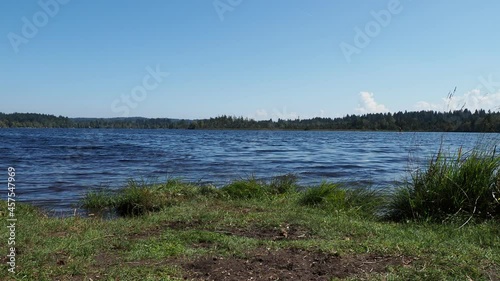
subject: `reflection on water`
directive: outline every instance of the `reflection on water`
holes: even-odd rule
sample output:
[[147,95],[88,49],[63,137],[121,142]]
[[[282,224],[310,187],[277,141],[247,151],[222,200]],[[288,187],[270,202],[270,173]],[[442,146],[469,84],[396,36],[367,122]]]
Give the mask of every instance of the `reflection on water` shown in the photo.
[[18,184],[17,191],[20,200],[27,201],[55,210],[69,210],[89,188],[104,186],[111,188],[119,188],[129,179],[179,177],[187,181],[208,182],[220,185],[232,180],[253,175],[259,178],[267,178],[286,173],[297,173],[302,184],[314,184],[325,180],[374,185],[379,188],[390,188],[396,182],[401,180],[407,170],[415,167],[437,151],[440,145],[453,150],[462,145],[468,150],[479,142],[497,143],[500,135],[496,134],[361,132],[270,131],[211,131],[189,130],[125,130],[73,129],[1,129],[0,136],[1,167],[6,170],[10,165],[16,168]]

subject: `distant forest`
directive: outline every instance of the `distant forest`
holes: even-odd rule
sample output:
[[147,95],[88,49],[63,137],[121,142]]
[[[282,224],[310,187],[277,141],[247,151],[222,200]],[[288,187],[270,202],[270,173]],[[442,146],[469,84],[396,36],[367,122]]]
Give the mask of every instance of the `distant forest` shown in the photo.
[[253,129],[276,130],[355,130],[378,131],[424,131],[457,132],[500,132],[500,112],[493,112],[481,110],[471,111],[465,109],[449,112],[423,111],[413,112],[381,113],[360,115],[350,115],[340,118],[321,118],[286,120],[279,119],[275,121],[271,120],[258,121],[242,117],[222,116],[208,119],[192,120],[186,120],[162,118],[141,118],[137,117],[127,118],[71,118],[44,114],[30,113],[16,113],[8,114],[0,113],[0,128],[83,128],[148,129]]

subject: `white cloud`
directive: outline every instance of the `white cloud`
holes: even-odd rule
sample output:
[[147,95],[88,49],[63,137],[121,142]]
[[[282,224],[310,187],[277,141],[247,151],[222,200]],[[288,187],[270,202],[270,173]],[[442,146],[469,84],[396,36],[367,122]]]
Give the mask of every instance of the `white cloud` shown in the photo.
[[455,95],[450,98],[442,98],[441,103],[437,104],[424,101],[419,102],[414,106],[418,110],[433,110],[440,111],[459,110],[463,108],[466,108],[472,111],[481,109],[488,110],[493,110],[498,111],[500,107],[500,92],[492,94],[482,94],[480,90],[477,89],[470,91],[461,96],[457,96]]
[[254,118],[258,120],[265,119],[268,117],[268,114],[266,110],[264,109],[258,109],[255,114],[255,116],[250,117],[253,118]]
[[280,110],[276,108],[272,109],[272,113],[270,113],[266,110],[264,109],[259,109],[252,115],[247,117],[257,120],[267,120],[272,119],[276,121],[276,120],[281,119],[286,120],[290,119],[294,120],[298,118],[299,118],[299,114],[296,112],[289,112],[286,107],[284,107]]
[[272,116],[273,120],[281,119],[286,120],[290,119],[294,120],[298,118],[300,116],[295,112],[288,112],[286,106],[281,110],[275,109],[273,109],[273,114]]
[[431,103],[424,101],[418,101],[414,107],[414,108],[419,111],[422,110],[429,111],[431,110],[436,111],[440,111],[444,110],[443,106],[440,106],[436,104]]
[[385,105],[377,103],[374,98],[374,94],[369,92],[360,92],[360,102],[355,110],[361,114],[372,113],[389,112],[389,110]]

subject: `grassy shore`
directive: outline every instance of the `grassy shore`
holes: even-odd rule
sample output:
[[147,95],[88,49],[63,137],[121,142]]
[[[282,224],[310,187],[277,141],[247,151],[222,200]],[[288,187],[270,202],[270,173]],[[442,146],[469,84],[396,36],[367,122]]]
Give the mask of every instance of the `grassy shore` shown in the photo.
[[[238,180],[219,188],[208,185],[197,185],[174,180],[154,184],[132,181],[119,192],[96,191],[88,193],[81,205],[90,212],[91,216],[51,217],[27,204],[16,204],[15,215],[17,219],[15,233],[16,273],[8,273],[8,257],[4,258],[0,268],[0,280],[341,280],[500,280],[499,173],[500,163],[494,149],[489,152],[459,152],[455,155],[437,154],[425,169],[415,171],[410,182],[391,193],[383,193],[368,189],[355,189],[328,182],[307,188],[298,186],[294,175],[281,176],[267,182],[254,179]],[[7,224],[8,210],[6,202],[1,201],[0,210],[2,232],[0,237],[5,253],[9,253]]]
[[[235,182],[219,189],[209,186],[200,186],[174,181],[150,186],[132,182],[121,194],[90,193],[84,204],[102,211],[109,205],[116,211],[121,209],[121,216],[110,220],[100,216],[59,218],[51,217],[28,205],[17,205],[16,252],[16,274],[8,273],[5,259],[0,268],[0,280],[285,280],[292,277],[301,280],[496,280],[500,277],[500,231],[497,220],[471,222],[462,227],[460,222],[439,223],[416,221],[393,222],[382,219],[373,212],[378,204],[383,204],[383,196],[373,193],[362,202],[361,197],[372,191],[351,191],[329,183],[304,191],[294,185],[293,178],[283,177],[270,183],[263,183],[253,179]],[[125,207],[125,198],[141,200]],[[2,213],[2,229],[6,229],[6,213]],[[6,231],[2,231],[1,241],[7,241]],[[2,202],[1,209],[6,210],[6,204]]]

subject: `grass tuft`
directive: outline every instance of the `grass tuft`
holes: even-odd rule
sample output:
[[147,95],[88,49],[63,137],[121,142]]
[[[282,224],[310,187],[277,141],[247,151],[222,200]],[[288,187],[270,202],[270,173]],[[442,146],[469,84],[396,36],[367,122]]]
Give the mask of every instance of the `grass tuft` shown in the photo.
[[206,197],[218,198],[222,198],[223,196],[223,192],[212,184],[207,184],[209,185],[201,185],[198,190],[199,194]]
[[298,178],[295,174],[290,173],[288,174],[287,174],[275,177],[271,180],[268,187],[271,194],[276,194],[274,195],[283,194],[288,194],[296,192],[298,188],[297,182]]
[[267,187],[265,183],[254,178],[251,178],[247,180],[240,180],[232,182],[229,184],[222,187],[221,191],[229,197],[235,199],[243,199],[260,198],[265,197],[268,192]]
[[181,201],[195,197],[199,193],[199,188],[176,179],[170,179],[163,183],[159,184],[149,183],[143,180],[139,181],[129,180],[126,187],[120,190],[118,193],[114,194],[104,191],[92,191],[86,194],[82,202],[82,207],[94,213],[102,214],[108,211],[113,211],[118,215],[123,217],[132,216],[138,216],[153,212],[157,212],[166,207],[174,205]]
[[341,185],[333,183],[324,182],[316,187],[309,188],[302,192],[299,199],[299,205],[325,208],[329,208],[337,210],[342,210],[354,212],[362,215],[366,217],[380,217],[383,208],[386,204],[387,198],[381,191],[367,187],[347,188]]
[[389,206],[388,218],[399,221],[408,219],[438,221],[464,217],[484,219],[498,218],[500,214],[500,204],[498,200],[500,192],[500,156],[496,154],[496,149],[495,147],[488,149],[475,149],[464,154],[460,148],[454,156],[440,150],[430,161],[426,169],[422,170],[417,170],[411,174],[411,180],[394,192]]
[[300,199],[299,200],[299,204],[307,206],[313,206],[313,207],[329,205],[330,206],[343,207],[345,202],[347,193],[346,190],[340,188],[338,184],[323,182],[319,186],[310,188],[304,191]]
[[143,183],[130,180],[127,187],[123,189],[116,201],[114,207],[118,215],[123,216],[138,216],[146,213],[159,211],[164,206],[168,204],[168,198],[165,193],[158,192],[158,189]]
[[109,209],[115,204],[113,202],[114,198],[112,194],[108,191],[100,189],[102,190],[93,190],[87,193],[82,200],[81,203],[82,208],[86,209],[92,213],[96,213],[100,214],[110,210]]

